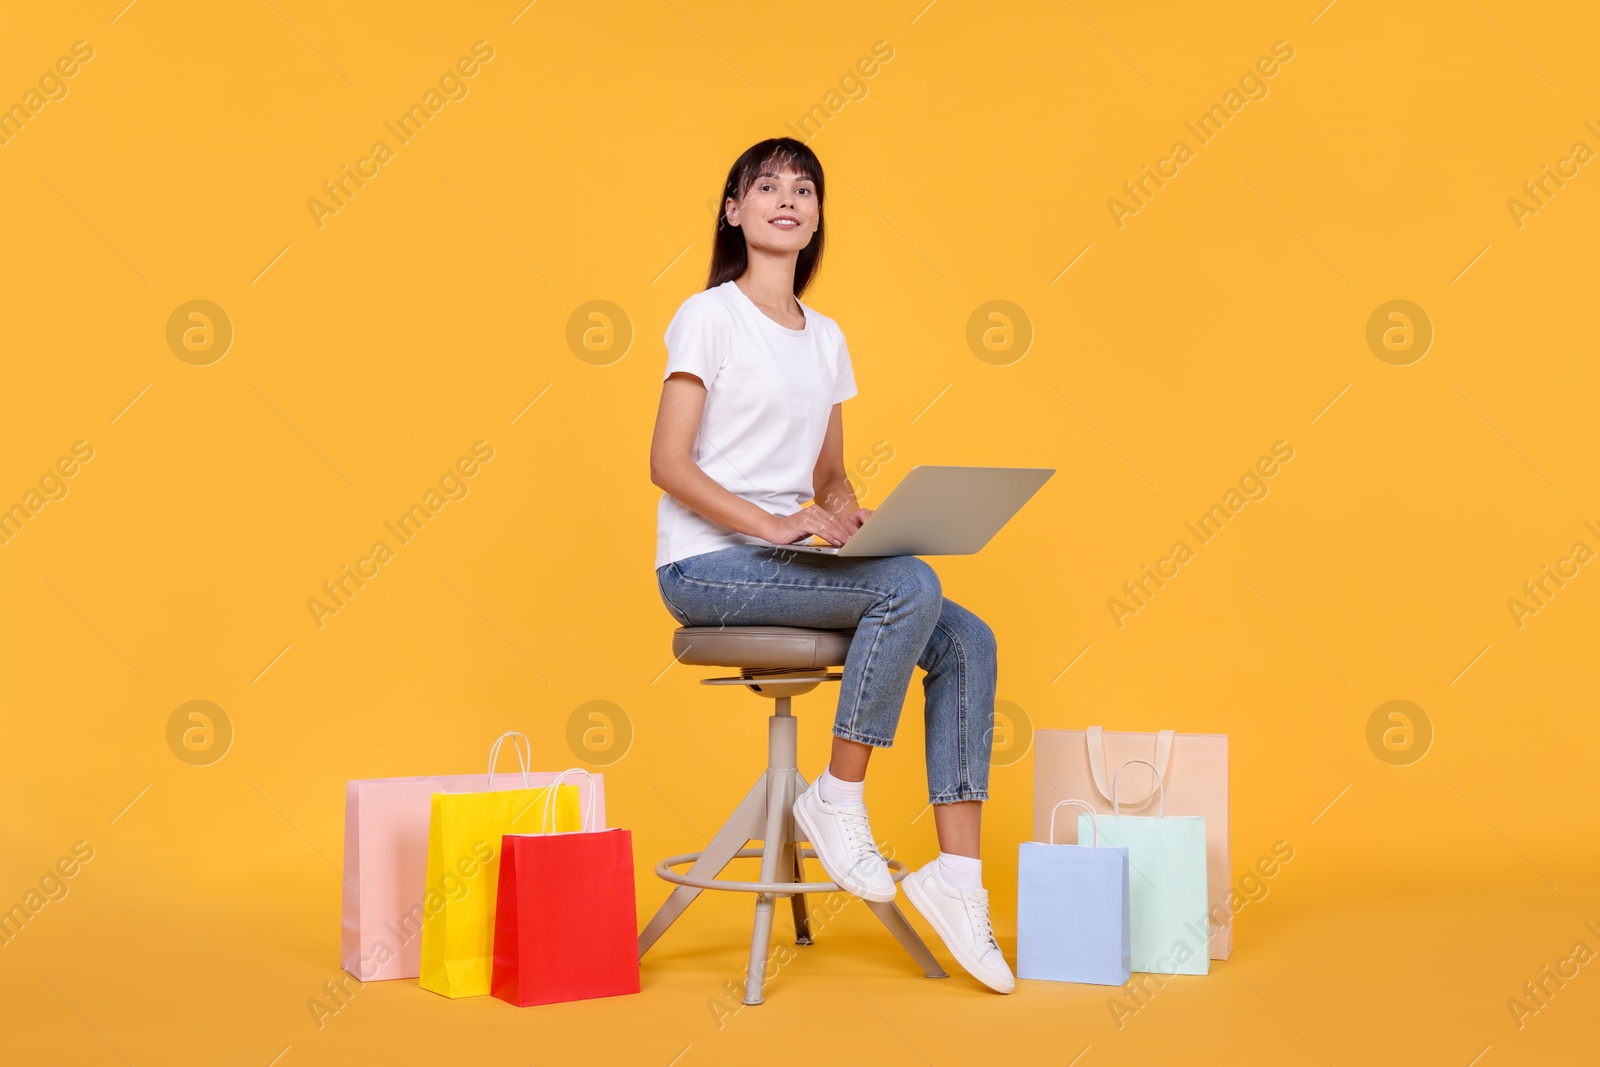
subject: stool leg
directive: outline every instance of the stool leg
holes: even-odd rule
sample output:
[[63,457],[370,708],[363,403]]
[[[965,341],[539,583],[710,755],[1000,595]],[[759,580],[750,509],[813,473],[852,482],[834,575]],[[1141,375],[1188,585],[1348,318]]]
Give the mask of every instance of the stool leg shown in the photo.
[[[715,878],[747,843],[758,835],[769,820],[768,801],[770,793],[769,777],[765,771],[689,870],[696,877]],[[703,890],[697,887],[680,885],[675,888],[639,936],[638,951],[641,958]]]
[[[798,828],[792,814],[792,801],[809,786],[807,782],[797,769],[790,774],[791,782],[789,805],[785,809],[785,840],[793,872],[792,881],[804,882],[803,845],[797,840]],[[806,894],[797,893],[790,896],[793,913],[796,944],[809,945],[813,943]]]
[[935,978],[949,977],[894,902],[884,902],[864,901],[914,959],[928,977]]
[[[790,896],[793,913],[796,945],[813,945],[806,893],[795,893]],[[788,846],[795,872],[794,881],[804,881],[802,847],[799,843],[795,843]]]
[[[784,819],[778,865],[777,882],[782,883],[803,881],[804,870],[802,847],[795,839],[795,825],[791,814]],[[793,914],[796,945],[812,944],[805,893],[789,893]],[[791,804],[793,794],[791,789]]]
[[[760,881],[771,882],[776,879],[779,857],[785,846],[782,839],[785,812],[789,799],[790,785],[783,774],[771,774],[768,778],[768,796]],[[770,948],[774,894],[758,893],[754,925],[746,982],[744,1005],[757,1005],[763,1002],[762,991]]]

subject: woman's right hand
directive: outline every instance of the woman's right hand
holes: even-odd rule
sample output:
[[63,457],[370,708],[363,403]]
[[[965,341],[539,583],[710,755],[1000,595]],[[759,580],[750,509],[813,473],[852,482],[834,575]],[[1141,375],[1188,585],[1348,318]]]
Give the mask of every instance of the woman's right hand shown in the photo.
[[840,517],[820,506],[812,504],[789,516],[774,516],[765,539],[777,544],[794,544],[814,534],[820,536],[829,543],[836,546],[842,545],[854,534],[854,529]]

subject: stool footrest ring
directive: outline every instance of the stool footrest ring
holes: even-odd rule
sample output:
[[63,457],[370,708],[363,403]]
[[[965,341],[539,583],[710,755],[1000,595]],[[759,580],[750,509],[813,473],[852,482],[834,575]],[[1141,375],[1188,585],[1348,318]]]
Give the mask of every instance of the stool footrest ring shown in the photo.
[[[664,880],[693,888],[771,894],[778,896],[843,891],[835,882],[755,882],[702,878],[675,871],[673,867],[700,859],[704,852],[692,852],[669,857],[655,864],[655,873]],[[910,869],[899,859],[885,859],[896,884],[903,879]],[[741,849],[730,858],[758,858],[764,855],[764,847],[748,846]],[[802,858],[817,858],[814,849],[808,847],[800,849]]]
[[838,681],[842,679],[842,672],[825,671],[821,672],[778,674],[757,674],[735,677],[722,677],[701,679],[701,684],[710,685],[741,685],[764,684],[775,686],[783,684],[819,683],[827,681]]

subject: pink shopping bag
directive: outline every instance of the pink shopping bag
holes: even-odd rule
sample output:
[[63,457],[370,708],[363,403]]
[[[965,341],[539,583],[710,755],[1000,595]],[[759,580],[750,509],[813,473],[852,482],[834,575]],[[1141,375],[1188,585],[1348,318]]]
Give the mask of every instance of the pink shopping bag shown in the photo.
[[[500,789],[509,781],[526,789],[553,785],[561,772],[531,772],[531,748],[524,734],[511,731],[497,740],[491,750],[488,774],[352,780],[347,783],[340,966],[363,982],[420,977],[421,929],[429,902],[443,899],[451,887],[425,885],[432,794],[490,791],[494,786],[493,765],[503,741],[512,737],[521,772],[501,780]],[[593,803],[596,824],[605,827],[603,775],[566,782],[578,788],[580,804],[586,809]]]

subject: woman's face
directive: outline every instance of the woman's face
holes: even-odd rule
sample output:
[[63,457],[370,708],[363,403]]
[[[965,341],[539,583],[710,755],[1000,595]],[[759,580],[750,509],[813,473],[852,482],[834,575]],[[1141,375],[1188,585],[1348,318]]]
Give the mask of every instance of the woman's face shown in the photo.
[[729,197],[724,206],[729,223],[743,228],[747,247],[758,248],[778,254],[795,253],[807,246],[816,230],[820,219],[815,183],[786,166],[778,173],[762,172],[740,202]]

